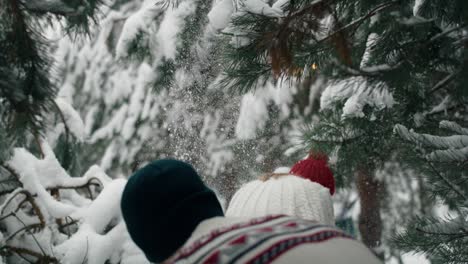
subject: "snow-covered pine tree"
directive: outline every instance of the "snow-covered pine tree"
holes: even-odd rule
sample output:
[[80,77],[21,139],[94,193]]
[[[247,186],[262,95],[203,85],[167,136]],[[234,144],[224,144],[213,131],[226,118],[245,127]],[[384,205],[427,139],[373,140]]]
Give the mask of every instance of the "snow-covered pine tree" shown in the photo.
[[225,41],[216,38],[224,20],[228,20],[230,8],[225,6],[227,1],[182,1],[171,3],[160,1],[120,1],[108,4],[109,9],[103,10],[99,28],[94,29],[90,42],[74,43],[67,38],[60,41],[56,54],[57,64],[61,73],[59,96],[71,101],[84,118],[87,139],[76,162],[85,168],[95,163],[101,164],[102,168],[115,174],[129,175],[140,164],[154,159],[171,156],[193,163],[210,184],[214,186],[228,199],[240,183],[278,166],[291,164],[297,156],[287,157],[283,154],[290,146],[299,121],[289,117],[302,115],[296,113],[311,112],[306,109],[290,109],[290,105],[299,98],[287,87],[279,88],[270,83],[260,92],[243,96],[233,94],[217,87],[218,77],[222,68],[220,58]]
[[103,11],[100,28],[94,29],[91,42],[74,45],[70,39],[63,39],[57,49],[57,64],[61,66],[60,95],[72,101],[83,115],[88,138],[79,163],[86,167],[98,161],[105,170],[127,176],[141,164],[151,160],[168,156],[183,159],[192,163],[208,177],[223,173],[227,179],[231,176],[224,165],[232,160],[235,141],[232,135],[239,101],[238,97],[231,98],[225,93],[210,89],[210,83],[216,78],[218,69],[216,43],[212,40],[214,33],[207,25],[211,1],[180,1],[172,3],[165,1],[120,1],[109,4],[109,9]]
[[[75,35],[86,33],[96,17],[97,11],[101,3],[99,0],[93,0],[65,2],[59,0],[47,1],[36,0],[32,1],[2,0],[0,4],[0,47],[2,51],[0,55],[0,130],[8,129],[8,136],[1,139],[10,141],[24,137],[24,131],[32,131],[37,134],[43,126],[43,114],[48,111],[57,111],[54,102],[56,91],[53,80],[54,74],[51,64],[49,40],[45,36],[47,28],[54,23],[62,22],[67,33]],[[2,152],[6,150],[2,148]]]
[[[468,14],[468,2],[461,0],[449,1],[364,1],[360,0],[338,1],[282,0],[274,1],[246,0],[237,2],[239,9],[232,17],[230,26],[224,31],[232,41],[225,52],[225,76],[221,82],[224,86],[241,91],[247,91],[257,87],[259,82],[305,78],[318,73],[326,78],[320,106],[320,121],[305,131],[304,135],[309,147],[337,156],[335,171],[341,184],[355,183],[359,192],[361,205],[360,230],[363,241],[371,247],[378,247],[381,243],[382,222],[380,214],[383,182],[374,176],[376,170],[383,167],[386,162],[399,159],[406,146],[393,132],[394,126],[398,124],[435,134],[442,119],[454,119],[467,114],[467,90],[463,87],[467,80],[468,63],[466,33]],[[412,158],[406,165],[418,168]]]
[[[65,99],[56,97],[55,79],[57,75],[53,63],[54,40],[47,38],[54,29],[60,28],[62,34],[77,38],[90,32],[96,20],[101,1],[96,0],[82,1],[33,1],[1,0],[0,5],[0,46],[2,51],[0,55],[0,210],[0,263],[100,263],[144,263],[145,257],[135,246],[125,231],[125,226],[120,217],[119,198],[126,181],[121,179],[112,180],[96,165],[82,174],[68,172],[76,154],[73,147],[85,139],[85,130],[79,114]],[[117,240],[120,246],[114,247]]]
[[45,128],[36,138],[36,149],[30,151],[22,147],[13,147],[11,155],[2,162],[0,169],[0,231],[0,263],[93,263],[97,264],[108,263],[147,263],[144,255],[133,243],[125,229],[125,225],[120,214],[120,197],[126,182],[125,178],[110,179],[98,165],[90,166],[88,170],[80,175],[69,173],[60,162],[53,149],[62,141],[62,136],[81,143],[84,139],[84,125],[78,113],[64,99],[55,99],[54,103],[59,109],[61,118],[57,118],[54,112],[43,115]]
[[215,50],[209,40],[211,33],[206,29],[207,14],[211,7],[211,1],[179,1],[175,4],[164,1],[126,1],[109,3],[109,9],[103,12],[100,28],[94,30],[92,41],[76,46],[66,39],[60,43],[57,55],[64,76],[60,81],[60,95],[73,101],[85,118],[86,129],[89,135],[89,149],[84,150],[82,164],[101,162],[104,168],[128,175],[141,163],[158,157],[169,156],[196,160],[206,158],[201,147],[205,139],[199,132],[205,127],[205,136],[218,141],[219,148],[212,150],[219,154],[217,163],[222,167],[224,157],[232,154],[223,150],[223,139],[213,134],[221,121],[229,122],[230,118],[221,116],[213,111],[205,118],[203,111],[208,107],[218,105],[213,103],[213,95],[202,98],[208,90],[209,83],[216,75]]
[[[57,89],[55,81],[58,76],[56,69],[53,64],[53,53],[55,46],[55,40],[50,36],[60,31],[59,36],[67,35],[76,38],[80,38],[89,34],[91,27],[96,24],[97,15],[102,4],[101,0],[90,0],[76,2],[50,1],[26,1],[6,0],[1,2],[0,15],[0,46],[3,52],[0,56],[0,129],[2,136],[0,140],[2,145],[0,152],[0,163],[4,163],[8,158],[13,147],[23,146],[33,153],[40,154],[40,150],[37,143],[38,139],[46,133],[45,125],[51,123],[48,119],[53,118],[63,125],[66,117],[63,112],[60,105],[60,99],[56,100]],[[64,125],[65,133],[61,134],[60,140],[54,147],[61,162],[65,169],[73,168],[73,151],[77,146],[78,141],[71,134],[70,128]],[[56,115],[49,115],[50,111]]]
[[429,214],[419,216],[410,223],[404,232],[398,235],[395,240],[396,246],[408,251],[413,250],[426,253],[435,263],[466,263],[468,256],[466,249],[468,245],[468,176],[467,172],[468,152],[468,129],[461,126],[454,122],[446,121],[440,121],[440,128],[446,132],[447,136],[438,136],[426,134],[420,134],[410,130],[402,125],[395,125],[395,132],[404,139],[413,143],[413,151],[419,154],[421,167],[430,185],[431,196],[435,202],[440,198],[443,204],[448,205],[449,212],[441,218]]

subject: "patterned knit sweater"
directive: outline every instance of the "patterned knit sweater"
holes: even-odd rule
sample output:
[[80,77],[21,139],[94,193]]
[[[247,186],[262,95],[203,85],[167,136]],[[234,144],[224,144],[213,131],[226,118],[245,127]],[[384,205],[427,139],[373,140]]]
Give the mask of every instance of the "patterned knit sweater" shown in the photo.
[[332,264],[343,263],[376,264],[381,263],[366,247],[338,229],[309,221],[286,216],[269,216],[250,220],[218,217],[204,221],[199,225],[192,236],[182,249],[178,251],[169,263],[185,264],[200,263],[208,264],[241,263],[257,264],[264,263],[303,263]]

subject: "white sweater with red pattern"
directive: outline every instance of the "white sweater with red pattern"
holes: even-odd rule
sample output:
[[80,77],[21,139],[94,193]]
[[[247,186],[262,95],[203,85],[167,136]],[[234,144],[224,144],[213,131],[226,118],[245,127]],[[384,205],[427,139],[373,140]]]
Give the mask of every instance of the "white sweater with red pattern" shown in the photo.
[[217,217],[206,220],[199,225],[191,237],[169,262],[180,264],[185,263],[189,264],[200,263],[206,264],[245,263],[283,263],[287,264],[302,263],[325,264],[382,264],[373,253],[361,243],[334,227],[323,225],[310,221],[287,216],[269,216],[255,219]]

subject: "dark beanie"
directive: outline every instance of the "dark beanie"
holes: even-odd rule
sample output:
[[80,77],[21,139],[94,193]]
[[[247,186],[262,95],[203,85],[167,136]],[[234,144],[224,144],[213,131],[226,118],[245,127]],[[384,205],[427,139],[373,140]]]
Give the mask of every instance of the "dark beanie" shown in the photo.
[[129,233],[134,242],[139,246],[151,262],[161,262],[173,255],[188,239],[199,223],[206,219],[218,216],[223,216],[223,212],[215,193],[206,186],[192,166],[184,162],[170,159],[156,160],[139,170],[130,177],[122,195],[121,206],[123,216]]

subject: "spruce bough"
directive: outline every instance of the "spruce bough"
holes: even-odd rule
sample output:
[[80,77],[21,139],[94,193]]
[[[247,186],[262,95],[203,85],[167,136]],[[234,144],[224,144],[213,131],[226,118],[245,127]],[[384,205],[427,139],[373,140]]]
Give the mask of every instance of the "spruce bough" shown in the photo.
[[[468,2],[462,0],[448,1],[368,1],[356,0],[336,1],[328,0],[317,1],[298,0],[286,2],[279,7],[270,1],[270,9],[255,10],[241,1],[226,33],[231,41],[224,55],[225,74],[221,84],[235,91],[244,92],[254,89],[267,81],[302,80],[311,76],[321,76],[327,79],[321,101],[320,122],[305,128],[304,139],[306,147],[338,156],[334,167],[339,185],[346,186],[355,182],[361,197],[360,229],[363,240],[377,251],[381,244],[382,221],[380,217],[382,193],[385,187],[373,174],[387,162],[398,162],[413,169],[425,179],[421,183],[458,213],[458,217],[448,217],[447,222],[458,221],[457,244],[438,239],[445,233],[441,228],[425,232],[423,228],[433,222],[445,221],[423,213],[394,241],[396,246],[406,251],[414,250],[427,253],[429,258],[447,263],[460,263],[465,258],[459,247],[466,248],[466,205],[464,188],[453,188],[460,184],[466,184],[467,176],[464,172],[468,158],[464,141],[457,141],[456,150],[443,147],[428,157],[425,151],[414,151],[421,144],[420,137],[401,132],[412,128],[421,133],[439,135],[445,131],[438,125],[447,122],[454,122],[461,127],[466,127],[468,92],[466,88],[468,64],[466,32],[468,17]],[[436,137],[429,137],[424,140],[431,142]],[[457,135],[464,137],[459,128]],[[442,146],[429,144],[429,148]]]

